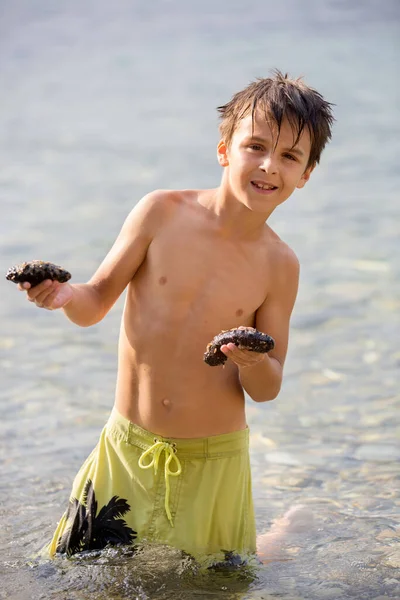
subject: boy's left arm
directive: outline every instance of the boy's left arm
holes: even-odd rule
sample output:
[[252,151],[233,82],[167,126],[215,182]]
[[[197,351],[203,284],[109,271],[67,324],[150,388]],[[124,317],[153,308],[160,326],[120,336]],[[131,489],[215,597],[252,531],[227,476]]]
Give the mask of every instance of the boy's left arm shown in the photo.
[[278,396],[282,382],[283,368],[287,352],[288,344],[290,319],[298,291],[299,271],[299,263],[294,253],[288,247],[276,265],[275,274],[270,283],[268,296],[256,312],[255,325],[256,329],[271,336],[275,342],[275,347],[267,355],[238,348],[235,344],[229,344],[220,348],[238,367],[240,380],[244,389],[255,402],[262,402],[272,400]]

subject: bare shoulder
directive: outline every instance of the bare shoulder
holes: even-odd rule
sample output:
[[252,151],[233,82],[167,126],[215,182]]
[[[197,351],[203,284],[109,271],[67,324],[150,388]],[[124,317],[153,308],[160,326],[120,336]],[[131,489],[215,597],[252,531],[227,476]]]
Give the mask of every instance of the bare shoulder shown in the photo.
[[166,221],[170,219],[182,203],[184,201],[185,195],[183,191],[175,190],[157,189],[147,194],[140,199],[129,214],[126,220],[126,225],[128,229],[132,228],[135,229],[139,226],[142,234],[148,234],[151,238],[163,224],[164,226]]
[[182,194],[180,191],[176,190],[157,189],[143,196],[133,209],[132,214],[137,209],[146,213],[147,214],[152,216],[161,215],[167,216],[171,210],[178,205]]
[[125,220],[117,238],[107,255],[89,282],[96,290],[100,296],[103,309],[103,317],[110,308],[131,280],[145,259],[148,249],[153,240],[166,224],[180,205],[183,196],[179,191],[165,190],[155,190],[141,198],[135,205]]
[[157,206],[162,207],[166,207],[178,204],[183,201],[188,192],[191,192],[191,190],[180,190],[162,189],[158,189],[150,192],[143,197],[141,201],[142,202],[150,206],[156,207]]

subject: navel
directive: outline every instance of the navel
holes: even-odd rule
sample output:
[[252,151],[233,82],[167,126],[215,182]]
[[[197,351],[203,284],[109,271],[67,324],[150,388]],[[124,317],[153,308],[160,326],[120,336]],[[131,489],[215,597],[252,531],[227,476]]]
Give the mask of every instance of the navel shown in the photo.
[[161,285],[165,285],[167,281],[167,277],[163,276],[161,278],[160,276],[159,283]]
[[244,309],[239,308],[236,312],[236,316],[240,317],[241,316],[242,316],[244,311],[242,310]]
[[162,401],[162,405],[166,408],[168,409],[171,408],[171,401],[169,399],[165,398]]

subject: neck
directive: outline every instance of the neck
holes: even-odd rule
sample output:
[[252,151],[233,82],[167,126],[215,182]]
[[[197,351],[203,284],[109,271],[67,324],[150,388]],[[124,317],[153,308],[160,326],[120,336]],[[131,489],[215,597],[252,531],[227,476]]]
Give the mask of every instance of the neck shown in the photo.
[[199,198],[200,203],[212,213],[214,214],[219,231],[227,236],[232,236],[238,238],[252,238],[257,237],[261,234],[265,227],[265,222],[273,211],[267,212],[255,212],[251,210],[237,199],[231,192],[222,180],[221,184],[217,189],[210,190]]

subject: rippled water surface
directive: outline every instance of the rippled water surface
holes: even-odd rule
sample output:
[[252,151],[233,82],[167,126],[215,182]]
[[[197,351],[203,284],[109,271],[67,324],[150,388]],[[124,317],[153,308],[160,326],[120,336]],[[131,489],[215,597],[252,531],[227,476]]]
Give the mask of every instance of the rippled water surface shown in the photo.
[[258,532],[264,531],[293,504],[303,503],[314,511],[316,528],[288,538],[286,559],[260,566],[251,564],[238,572],[213,572],[164,549],[149,546],[132,555],[110,550],[99,555],[43,563],[33,557],[49,538],[67,502],[73,476],[96,441],[113,403],[117,336],[123,299],[100,325],[80,330],[59,314],[37,311],[4,279],[0,293],[1,447],[0,597],[18,599],[247,599],[394,599],[400,597],[399,500],[399,410],[400,208],[398,80],[400,6],[396,0],[355,2],[296,0],[152,1],[5,0],[0,3],[0,266],[3,273],[10,265],[28,258],[47,258],[72,270],[76,281],[87,279],[110,247],[128,211],[143,194],[155,188],[216,186],[220,175],[214,151],[217,135],[216,108],[256,76],[265,76],[273,66],[300,75],[337,105],[334,137],[307,186],[276,211],[271,223],[299,255],[302,266],[301,287],[293,319],[285,382],[278,401],[263,405],[247,403]]

